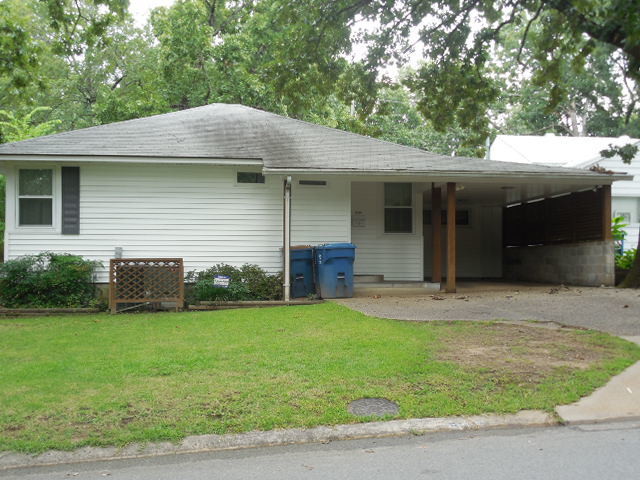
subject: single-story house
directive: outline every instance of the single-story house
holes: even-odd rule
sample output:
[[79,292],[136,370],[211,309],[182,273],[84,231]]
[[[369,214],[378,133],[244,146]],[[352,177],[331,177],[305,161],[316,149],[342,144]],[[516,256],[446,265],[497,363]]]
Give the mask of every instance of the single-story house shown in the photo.
[[[42,251],[68,252],[105,263],[115,257],[183,257],[186,270],[202,270],[221,262],[237,265],[253,262],[270,271],[283,270],[283,238],[288,235],[292,245],[350,241],[357,245],[355,275],[380,276],[386,281],[439,282],[446,277],[446,289],[455,292],[456,278],[500,278],[593,285],[612,284],[614,276],[610,222],[611,183],[630,176],[602,174],[585,170],[440,155],[269,113],[240,105],[214,104],[187,110],[56,134],[0,146],[0,167],[7,178],[5,258],[10,259]],[[107,281],[107,268],[100,272],[100,281]]]
[[623,245],[623,250],[637,248],[640,231],[640,151],[629,164],[625,164],[620,157],[605,158],[599,153],[611,145],[618,146],[632,144],[640,147],[640,140],[626,136],[616,137],[577,137],[557,136],[553,134],[545,134],[544,136],[510,135],[498,135],[489,149],[489,158],[493,160],[587,169],[597,165],[608,171],[626,172],[634,176],[633,181],[614,183],[612,187],[612,217],[624,217],[626,226],[626,235]]

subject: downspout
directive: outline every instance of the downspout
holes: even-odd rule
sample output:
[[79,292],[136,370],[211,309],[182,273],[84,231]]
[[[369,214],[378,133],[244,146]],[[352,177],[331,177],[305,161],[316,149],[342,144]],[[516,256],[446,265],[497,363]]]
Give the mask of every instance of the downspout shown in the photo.
[[283,242],[284,280],[283,286],[284,294],[284,301],[290,301],[290,240],[291,218],[291,188],[292,180],[291,176],[287,176],[284,181],[284,204],[283,227]]

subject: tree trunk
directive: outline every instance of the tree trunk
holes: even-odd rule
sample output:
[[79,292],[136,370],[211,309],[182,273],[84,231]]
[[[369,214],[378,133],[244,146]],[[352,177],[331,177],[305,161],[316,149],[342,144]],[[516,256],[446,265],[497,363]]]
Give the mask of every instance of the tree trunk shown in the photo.
[[578,123],[577,114],[577,110],[575,102],[572,99],[570,107],[568,111],[570,126],[571,135],[575,137],[580,136],[580,132]]
[[639,235],[636,257],[631,269],[623,281],[620,285],[621,288],[640,288],[640,237]]

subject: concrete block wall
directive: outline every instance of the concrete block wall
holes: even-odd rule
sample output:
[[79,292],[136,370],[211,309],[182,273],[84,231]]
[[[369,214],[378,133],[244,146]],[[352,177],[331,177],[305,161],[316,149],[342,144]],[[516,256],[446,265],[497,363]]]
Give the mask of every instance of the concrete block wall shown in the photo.
[[587,286],[613,286],[615,281],[614,247],[612,240],[566,244],[504,248],[504,278],[513,281],[526,281]]

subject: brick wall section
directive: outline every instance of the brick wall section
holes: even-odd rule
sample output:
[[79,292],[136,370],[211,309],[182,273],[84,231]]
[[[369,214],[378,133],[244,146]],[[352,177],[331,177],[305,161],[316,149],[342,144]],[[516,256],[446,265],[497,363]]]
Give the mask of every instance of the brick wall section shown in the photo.
[[566,244],[504,248],[504,278],[510,280],[526,281],[587,286],[613,286],[615,281],[614,262],[614,251],[613,242],[609,240]]

